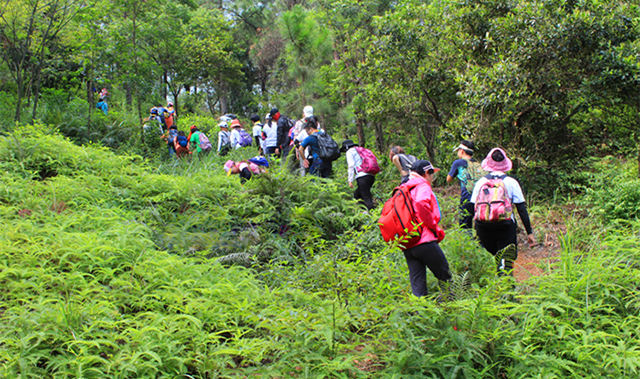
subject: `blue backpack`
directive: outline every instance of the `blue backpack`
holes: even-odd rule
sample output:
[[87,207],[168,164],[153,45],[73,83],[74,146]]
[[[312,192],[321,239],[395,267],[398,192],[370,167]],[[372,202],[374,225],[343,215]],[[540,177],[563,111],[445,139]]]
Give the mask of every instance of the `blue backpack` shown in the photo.
[[249,161],[259,166],[269,167],[269,163],[267,159],[265,157],[261,156],[255,156],[257,157],[250,158]]
[[177,140],[179,145],[186,148],[188,144],[188,141],[186,136],[177,136]]

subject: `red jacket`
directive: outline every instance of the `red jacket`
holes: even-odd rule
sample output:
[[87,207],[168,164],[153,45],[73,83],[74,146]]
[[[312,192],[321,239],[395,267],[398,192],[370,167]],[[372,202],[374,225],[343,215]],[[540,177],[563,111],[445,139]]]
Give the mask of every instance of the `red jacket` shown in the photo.
[[405,247],[408,248],[421,244],[434,241],[440,242],[444,239],[445,233],[443,229],[438,224],[441,218],[441,215],[437,199],[430,185],[426,179],[418,175],[412,174],[410,180],[406,183],[409,185],[417,184],[411,191],[413,205],[418,221],[422,222],[423,228],[420,238],[414,245]]

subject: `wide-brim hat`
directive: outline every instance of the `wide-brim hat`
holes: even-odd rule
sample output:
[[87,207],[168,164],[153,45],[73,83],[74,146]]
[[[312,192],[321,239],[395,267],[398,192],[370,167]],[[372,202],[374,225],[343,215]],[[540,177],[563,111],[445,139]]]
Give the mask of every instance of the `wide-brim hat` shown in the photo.
[[[490,172],[494,171],[505,172],[512,170],[512,162],[507,156],[505,152],[500,148],[493,148],[488,154],[481,164],[482,169]],[[501,161],[496,161],[491,157],[495,151],[500,151],[505,158]]]
[[242,126],[239,120],[237,119],[235,119],[231,121],[230,126],[232,128],[240,127]]

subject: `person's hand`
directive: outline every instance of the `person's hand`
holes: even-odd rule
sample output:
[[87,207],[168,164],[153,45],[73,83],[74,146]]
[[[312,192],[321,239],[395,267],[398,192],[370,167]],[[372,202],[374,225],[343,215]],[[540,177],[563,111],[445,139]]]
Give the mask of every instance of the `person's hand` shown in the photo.
[[353,183],[351,182],[349,182],[349,187],[352,188],[353,188]]
[[533,233],[527,235],[527,240],[529,247],[533,247],[537,245],[536,242],[535,237]]
[[304,159],[303,164],[304,168],[308,169],[310,165],[308,160],[306,159]]

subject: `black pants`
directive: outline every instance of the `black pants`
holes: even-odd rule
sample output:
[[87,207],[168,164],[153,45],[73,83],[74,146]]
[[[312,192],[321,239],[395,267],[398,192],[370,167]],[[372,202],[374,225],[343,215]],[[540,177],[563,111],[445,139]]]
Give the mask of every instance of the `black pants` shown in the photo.
[[437,242],[432,242],[424,243],[403,251],[408,265],[410,281],[413,294],[418,297],[427,295],[426,276],[426,268],[427,266],[439,281],[449,281],[451,278],[448,262],[442,250]]
[[371,191],[371,188],[375,181],[375,175],[365,175],[356,179],[357,187],[354,193],[354,199],[360,199],[360,203],[364,204],[367,208],[369,210],[373,209],[374,207]]
[[471,194],[466,197],[461,197],[460,206],[459,205],[460,215],[460,219],[459,223],[460,227],[467,229],[471,229],[472,227],[474,212],[474,204],[470,202]]
[[[517,257],[517,230],[515,222],[511,220],[495,222],[480,222],[476,221],[476,232],[481,245],[494,256],[508,245],[513,244],[516,249],[516,253],[515,257]],[[505,262],[505,269],[512,269],[512,262]],[[501,266],[499,262],[497,266]]]
[[247,168],[246,167],[242,169],[239,174],[241,183],[245,183],[247,180],[251,179],[252,175],[251,171]]

